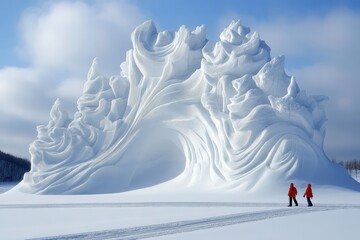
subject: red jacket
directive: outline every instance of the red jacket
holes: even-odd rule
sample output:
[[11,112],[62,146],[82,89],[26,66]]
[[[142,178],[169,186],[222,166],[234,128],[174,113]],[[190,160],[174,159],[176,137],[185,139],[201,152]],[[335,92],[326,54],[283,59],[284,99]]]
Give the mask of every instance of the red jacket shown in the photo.
[[305,192],[303,196],[308,198],[312,198],[313,196],[312,189],[311,188],[311,184],[308,184],[308,185]]
[[297,195],[297,191],[296,186],[295,188],[293,183],[291,183],[290,186],[288,193],[288,196],[291,197],[295,197]]

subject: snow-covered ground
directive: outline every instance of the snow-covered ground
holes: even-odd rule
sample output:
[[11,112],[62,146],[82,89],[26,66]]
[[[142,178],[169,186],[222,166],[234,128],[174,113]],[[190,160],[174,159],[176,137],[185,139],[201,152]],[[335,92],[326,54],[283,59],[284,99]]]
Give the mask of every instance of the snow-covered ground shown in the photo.
[[[236,193],[223,193],[205,195],[201,193],[181,193],[161,196],[145,190],[116,194],[90,195],[32,195],[11,191],[0,195],[0,239],[24,239],[35,238],[58,239],[140,239],[144,238],[163,239],[239,239],[239,235],[244,239],[286,239],[290,236],[294,239],[341,239],[351,239],[354,233],[347,229],[356,229],[360,214],[360,193],[342,189],[322,187],[314,190],[314,208],[307,208],[305,198],[298,196],[299,207],[287,208],[287,189],[284,189],[284,194],[270,194],[242,196]],[[197,197],[198,201],[188,201]]]
[[9,190],[17,184],[19,183],[17,182],[0,182],[0,194],[8,191]]
[[353,173],[351,173],[351,175],[353,178],[354,179],[359,182],[360,182],[360,173],[356,174],[355,172]]

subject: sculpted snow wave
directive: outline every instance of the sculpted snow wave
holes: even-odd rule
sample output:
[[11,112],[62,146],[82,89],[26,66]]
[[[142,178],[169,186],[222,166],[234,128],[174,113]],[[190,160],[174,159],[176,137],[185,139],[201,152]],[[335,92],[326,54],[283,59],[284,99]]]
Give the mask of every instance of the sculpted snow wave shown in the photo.
[[343,185],[355,184],[343,172],[329,161],[323,150],[326,117],[324,111],[325,97],[308,95],[300,90],[294,78],[285,74],[283,57],[271,58],[270,49],[257,33],[234,21],[222,32],[218,43],[207,40],[204,25],[191,32],[184,25],[176,32],[158,32],[153,22],[148,21],[136,28],[132,35],[133,48],[127,52],[126,61],[122,63],[120,75],[107,78],[99,73],[96,58],[89,71],[82,95],[78,101],[78,110],[71,120],[58,99],[50,112],[51,119],[47,125],[38,127],[38,137],[30,146],[32,168],[17,187],[20,191],[32,193],[55,194],[102,193],[119,192],[148,187],[170,181],[173,185],[198,186],[205,188],[237,188],[247,190],[260,188],[268,182],[296,179],[321,183]]

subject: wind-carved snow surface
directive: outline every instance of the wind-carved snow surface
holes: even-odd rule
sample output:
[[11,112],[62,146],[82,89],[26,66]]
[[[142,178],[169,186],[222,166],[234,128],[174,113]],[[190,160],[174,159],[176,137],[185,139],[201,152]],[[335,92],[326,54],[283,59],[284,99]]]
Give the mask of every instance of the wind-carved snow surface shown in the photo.
[[204,25],[191,32],[183,25],[178,32],[158,32],[153,22],[148,21],[136,28],[132,35],[133,48],[127,52],[126,61],[122,63],[120,76],[105,77],[99,73],[96,58],[89,71],[82,95],[77,101],[78,111],[71,120],[58,99],[52,108],[48,125],[38,127],[38,138],[30,146],[32,169],[17,188],[22,192],[48,194],[71,194],[120,192],[152,186],[172,180],[172,186],[237,189],[247,191],[290,180],[345,186],[351,186],[355,184],[345,172],[330,162],[323,150],[326,117],[324,110],[325,96],[309,96],[299,88],[294,78],[287,75],[284,70],[284,57],[271,58],[270,49],[256,32],[251,33],[249,28],[242,26],[239,21],[231,23],[221,34],[218,42],[207,41]]

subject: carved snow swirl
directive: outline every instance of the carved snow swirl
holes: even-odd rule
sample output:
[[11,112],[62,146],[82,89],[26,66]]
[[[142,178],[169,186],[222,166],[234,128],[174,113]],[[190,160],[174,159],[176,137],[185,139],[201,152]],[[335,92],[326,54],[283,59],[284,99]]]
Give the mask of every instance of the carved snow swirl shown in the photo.
[[323,151],[324,127],[325,117],[322,103],[325,97],[306,96],[305,92],[300,92],[294,78],[287,76],[284,70],[284,57],[270,59],[270,51],[266,44],[259,39],[259,35],[242,26],[239,21],[231,23],[229,27],[222,32],[219,42],[207,44],[203,49],[204,59],[202,63],[202,69],[205,73],[208,84],[207,88],[202,97],[202,102],[205,108],[209,110],[212,120],[215,124],[217,135],[221,141],[217,143],[223,151],[219,151],[221,161],[217,163],[217,167],[228,183],[233,186],[245,185],[249,189],[261,183],[266,172],[270,172],[274,176],[282,176],[300,178],[305,176],[311,179],[316,178],[318,165],[323,165],[330,171],[328,160]]
[[[221,33],[219,42],[213,42],[206,39],[204,25],[191,32],[183,25],[177,32],[158,32],[153,22],[148,21],[136,28],[131,37],[134,47],[126,53],[126,62],[121,64],[121,74],[108,78],[100,74],[97,59],[93,61],[82,94],[77,103],[78,109],[73,119],[69,118],[57,99],[50,113],[50,120],[47,125],[38,127],[38,137],[30,146],[32,168],[16,188],[24,192],[48,194],[72,194],[121,192],[163,184],[171,188],[182,187],[209,189],[222,188],[254,190],[265,188],[269,182],[294,179],[318,183],[351,184],[351,180],[329,161],[323,150],[326,117],[324,110],[325,96],[309,96],[299,88],[294,78],[287,75],[284,70],[284,57],[270,58],[270,49],[257,33],[241,25],[239,21],[234,21]],[[326,177],[336,174],[337,179]]]

